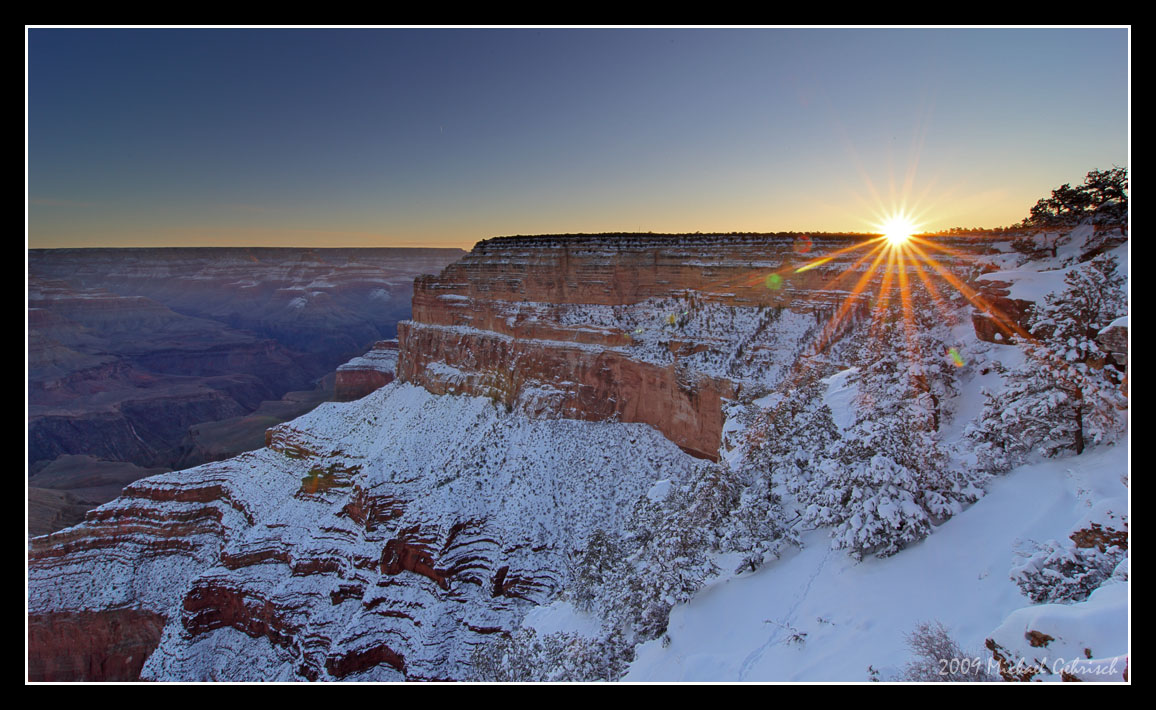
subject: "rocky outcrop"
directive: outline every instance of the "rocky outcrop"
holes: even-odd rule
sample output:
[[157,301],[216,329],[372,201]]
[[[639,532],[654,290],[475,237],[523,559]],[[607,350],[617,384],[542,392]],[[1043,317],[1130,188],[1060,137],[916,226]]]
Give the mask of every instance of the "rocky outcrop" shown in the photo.
[[[657,480],[684,477],[694,462],[646,425],[530,419],[480,398],[434,396],[420,388],[396,382],[352,403],[328,403],[269,434],[270,447],[235,458],[132,483],[122,497],[89,513],[85,524],[30,541],[29,567],[30,650],[32,679],[122,680],[141,667],[141,678],[160,680],[381,680],[466,678],[473,646],[497,631],[513,629],[528,609],[551,598],[562,583],[568,554],[596,529],[620,529],[637,499]],[[134,637],[126,635],[125,623],[136,618],[149,620]],[[84,645],[72,640],[92,630]]]
[[797,234],[695,235],[626,235],[509,237],[486,240],[440,274],[415,280],[412,321],[399,324],[401,354],[397,376],[438,393],[483,395],[533,415],[647,423],[689,453],[717,460],[722,425],[721,405],[747,385],[765,385],[781,377],[836,312],[857,313],[873,294],[869,288],[860,295],[848,294],[862,276],[865,235],[826,235],[807,238]]
[[143,664],[158,644],[164,624],[173,616],[169,608],[192,575],[216,557],[222,540],[252,519],[226,483],[210,471],[202,476],[184,476],[179,482],[162,476],[130,484],[120,498],[88,513],[84,524],[29,541],[29,680],[136,680]]
[[351,401],[362,397],[393,381],[396,375],[399,345],[397,339],[379,341],[365,354],[337,367],[334,400],[339,401]]
[[1127,318],[1122,318],[1100,331],[1096,339],[1110,356],[1112,362],[1121,370],[1126,372],[1128,363],[1128,343],[1129,339]]
[[555,416],[596,421],[607,420],[648,423],[686,451],[701,458],[717,459],[723,421],[722,402],[735,396],[735,386],[725,378],[714,378],[671,364],[663,365],[632,359],[627,353],[521,339],[496,334],[439,327],[412,327],[403,323],[398,331],[407,353],[403,377],[418,381],[435,394],[484,395],[537,416]]
[[980,287],[976,297],[983,306],[974,310],[972,317],[973,327],[979,339],[989,342],[1007,344],[1016,342],[1018,335],[1027,331],[1035,305],[1032,301],[1009,297],[1011,283],[986,278],[978,283]]
[[165,617],[147,611],[123,609],[41,615],[33,614],[28,617],[28,681],[49,682],[94,680],[110,681],[131,681],[139,678],[140,669],[159,641]]

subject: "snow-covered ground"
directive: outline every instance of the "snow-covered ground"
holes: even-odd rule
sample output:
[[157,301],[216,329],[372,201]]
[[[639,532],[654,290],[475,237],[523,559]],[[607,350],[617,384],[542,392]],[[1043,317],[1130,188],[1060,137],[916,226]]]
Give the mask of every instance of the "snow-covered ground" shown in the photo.
[[[1022,641],[1025,625],[1058,639],[1051,649],[1032,649],[1058,667],[1073,660],[1087,665],[1083,649],[1090,648],[1094,659],[1112,659],[1127,653],[1127,584],[1105,585],[1083,604],[1032,606],[1008,576],[1017,551],[1031,540],[1063,539],[1098,501],[1126,497],[1127,445],[1123,442],[1076,457],[1025,466],[991,482],[985,498],[937,528],[927,539],[888,559],[868,558],[858,564],[842,552],[830,549],[825,529],[806,533],[803,548],[753,573],[719,579],[672,612],[666,640],[655,640],[640,647],[625,681],[866,681],[873,666],[884,681],[898,672],[912,657],[904,639],[920,622],[941,621],[963,648],[986,665],[991,657],[983,641],[994,635],[1000,642]],[[1117,659],[1118,673],[1102,678],[1121,681],[1124,664]]]
[[[1040,303],[1047,294],[1062,291],[1064,287],[1064,278],[1071,271],[1082,266],[1078,259],[1095,236],[1090,225],[1084,225],[1072,231],[1071,238],[1057,246],[1056,256],[1029,262],[1020,266],[1010,263],[1003,263],[1006,268],[979,276],[979,281],[996,281],[1010,283],[1008,297]],[[1118,260],[1118,273],[1127,280],[1129,275],[1128,264],[1129,245],[1127,242],[1105,252]],[[1013,255],[1002,255],[1003,259],[992,258],[993,262],[1005,262]]]

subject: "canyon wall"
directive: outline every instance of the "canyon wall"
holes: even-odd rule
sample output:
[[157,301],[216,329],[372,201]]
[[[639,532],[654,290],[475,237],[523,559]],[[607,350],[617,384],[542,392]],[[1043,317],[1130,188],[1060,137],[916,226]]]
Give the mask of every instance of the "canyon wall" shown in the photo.
[[647,425],[529,418],[483,398],[434,396],[418,386],[397,382],[350,403],[325,403],[303,417],[270,430],[267,447],[235,458],[133,482],[118,499],[88,513],[84,524],[31,540],[29,556],[29,680],[122,680],[137,677],[155,680],[439,680],[468,678],[473,647],[515,628],[528,610],[553,598],[566,580],[567,560],[595,530],[621,529],[638,499],[656,480],[684,478],[695,462]]
[[399,377],[436,393],[484,395],[538,416],[647,423],[694,456],[717,460],[723,420],[722,405],[750,384],[767,385],[797,358],[802,348],[841,308],[857,314],[873,294],[869,287],[860,295],[849,294],[871,264],[863,260],[870,238],[863,235],[633,235],[503,237],[480,242],[469,254],[435,276],[423,276],[415,281],[412,320],[399,324]]

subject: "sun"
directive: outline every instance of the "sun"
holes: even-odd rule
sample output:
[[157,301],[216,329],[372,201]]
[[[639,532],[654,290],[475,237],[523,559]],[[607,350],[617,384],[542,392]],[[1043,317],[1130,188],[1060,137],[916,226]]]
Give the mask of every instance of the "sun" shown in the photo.
[[891,246],[898,247],[904,245],[917,230],[917,226],[910,218],[903,214],[897,214],[888,218],[880,227],[885,239]]

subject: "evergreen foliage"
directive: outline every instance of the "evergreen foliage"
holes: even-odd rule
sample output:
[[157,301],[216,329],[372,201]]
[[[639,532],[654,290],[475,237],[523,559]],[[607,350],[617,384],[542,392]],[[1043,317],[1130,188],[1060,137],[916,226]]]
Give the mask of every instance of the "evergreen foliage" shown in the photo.
[[870,553],[884,558],[929,535],[932,525],[940,523],[980,497],[982,477],[953,469],[938,442],[938,429],[947,416],[947,400],[957,392],[957,377],[946,353],[945,332],[924,320],[935,317],[930,303],[904,309],[892,304],[891,309],[878,308],[872,320],[872,336],[866,339],[858,357],[859,415],[854,425],[828,446],[811,476],[795,485],[808,524],[832,527],[832,545],[859,559]]
[[637,502],[631,523],[623,536],[617,537],[596,530],[574,568],[568,596],[579,609],[601,615],[605,627],[638,642],[659,637],[665,632],[670,611],[676,604],[688,601],[706,581],[720,572],[714,560],[716,553],[744,552],[744,568],[756,569],[769,556],[776,555],[782,545],[797,540],[784,524],[778,498],[771,492],[768,478],[748,480],[724,464],[702,464],[690,481],[682,485],[673,482],[665,496],[643,497]]
[[486,682],[581,682],[616,681],[624,675],[633,656],[632,647],[626,643],[620,634],[614,634],[602,639],[588,639],[578,635],[560,632],[541,636],[534,629],[524,628],[509,637],[500,637],[493,641],[475,647],[472,657],[472,680]]
[[1126,236],[1128,209],[1128,177],[1126,169],[1115,167],[1110,170],[1093,170],[1087,174],[1082,185],[1073,188],[1069,183],[1052,190],[1052,197],[1040,199],[1020,225],[1023,228],[1038,230],[1035,234],[1017,239],[1013,244],[1014,248],[1034,258],[1049,255],[1055,258],[1058,247],[1072,230],[1081,224],[1091,224],[1096,234],[1100,234],[1118,231],[1121,237]]
[[1112,576],[1117,566],[1125,556],[1125,551],[1115,545],[1105,549],[1076,547],[1070,542],[1063,544],[1053,539],[1044,544],[1037,546],[1012,567],[1010,577],[1027,597],[1036,603],[1072,603],[1082,601]]
[[1106,171],[1093,170],[1086,175],[1083,184],[1074,188],[1068,183],[1052,191],[1052,197],[1040,199],[1023,222],[1023,226],[1047,229],[1069,230],[1086,221],[1090,221],[1098,228],[1122,228],[1126,226],[1128,191],[1127,169],[1116,167]]
[[998,393],[985,393],[985,407],[979,420],[968,432],[976,443],[980,466],[992,472],[1003,472],[1023,461],[1033,451],[1049,457],[1068,452],[1082,453],[1086,445],[1113,441],[1126,427],[1126,400],[1120,388],[1122,376],[1096,338],[1113,320],[1127,312],[1123,278],[1118,275],[1116,258],[1101,254],[1086,264],[1072,269],[1065,277],[1066,288],[1060,294],[1050,294],[1036,310],[1029,330],[1035,339],[1023,345],[1029,357],[1023,366],[1009,373],[1004,390]]
[[886,557],[927,536],[932,525],[942,522],[982,495],[977,478],[951,468],[944,453],[931,433],[914,430],[899,421],[867,420],[859,424],[833,447],[821,465],[804,516],[810,524],[832,527],[832,547],[846,550],[858,560],[867,554]]

